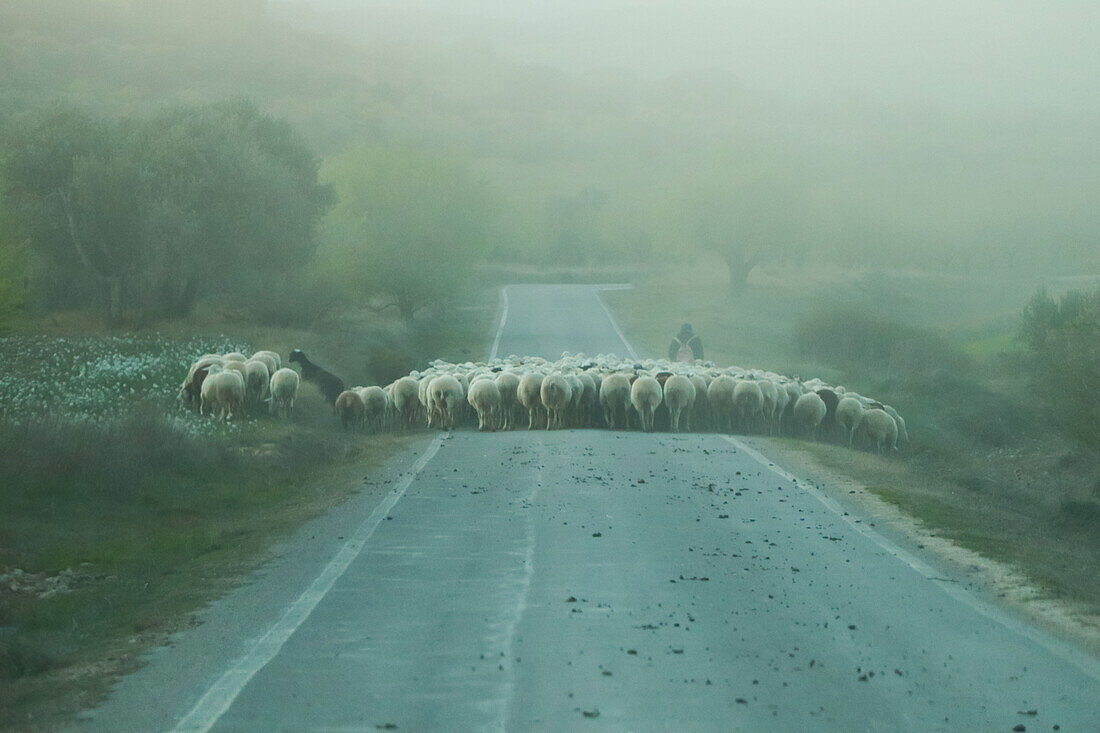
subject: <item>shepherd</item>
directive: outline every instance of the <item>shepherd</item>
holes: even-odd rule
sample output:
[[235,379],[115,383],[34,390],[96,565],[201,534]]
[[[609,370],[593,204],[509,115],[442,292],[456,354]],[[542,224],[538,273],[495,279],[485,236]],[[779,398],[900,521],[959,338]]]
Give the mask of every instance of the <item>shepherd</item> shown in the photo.
[[673,338],[669,348],[669,361],[690,362],[704,359],[702,341],[693,331],[690,323],[683,323],[679,333]]

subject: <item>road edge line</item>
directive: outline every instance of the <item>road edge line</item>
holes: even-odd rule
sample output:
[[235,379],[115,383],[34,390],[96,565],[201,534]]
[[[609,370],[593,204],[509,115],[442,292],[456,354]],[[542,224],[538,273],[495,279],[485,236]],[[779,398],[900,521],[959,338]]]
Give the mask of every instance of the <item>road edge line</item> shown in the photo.
[[229,708],[255,674],[272,660],[297,629],[307,618],[359,554],[376,529],[403,496],[413,481],[441,448],[444,436],[437,436],[407,474],[361,524],[304,592],[289,606],[280,619],[259,638],[248,652],[231,666],[203,695],[186,715],[172,729],[172,733],[205,733],[213,727]]
[[496,359],[498,355],[498,351],[504,328],[506,324],[509,312],[509,301],[507,293],[508,286],[502,286],[500,294],[500,316],[499,323],[491,348],[489,356],[490,361]]
[[1010,613],[962,588],[941,578],[936,570],[918,557],[864,523],[856,521],[845,513],[839,502],[826,495],[818,488],[781,468],[763,454],[730,435],[721,435],[724,439],[773,472],[808,493],[852,528],[907,565],[916,572],[939,587],[951,597],[1011,631],[1042,647],[1091,678],[1100,681],[1100,664],[1090,655],[1042,630],[1014,617]]
[[630,289],[634,286],[625,287],[619,286],[594,286],[592,291],[608,318],[615,331],[626,348],[629,355],[633,360],[638,361],[639,357],[627,340],[624,334],[610,310],[600,295],[600,290],[623,290]]

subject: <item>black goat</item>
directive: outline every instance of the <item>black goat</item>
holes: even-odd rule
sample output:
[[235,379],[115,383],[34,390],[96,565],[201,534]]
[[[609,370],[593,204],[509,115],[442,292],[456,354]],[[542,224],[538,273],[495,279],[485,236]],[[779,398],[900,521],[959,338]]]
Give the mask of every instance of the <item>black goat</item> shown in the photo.
[[312,383],[322,392],[328,402],[334,405],[338,397],[345,389],[344,382],[338,377],[308,360],[304,353],[299,348],[291,351],[288,362],[300,364],[303,379]]

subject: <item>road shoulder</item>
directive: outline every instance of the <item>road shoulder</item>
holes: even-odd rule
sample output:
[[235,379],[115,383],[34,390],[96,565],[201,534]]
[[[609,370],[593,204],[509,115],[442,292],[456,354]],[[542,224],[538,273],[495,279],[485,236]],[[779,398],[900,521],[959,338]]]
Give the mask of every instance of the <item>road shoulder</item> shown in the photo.
[[958,584],[984,601],[1005,610],[1018,619],[1082,649],[1095,658],[1100,659],[1100,616],[1089,612],[1083,605],[1051,597],[1012,567],[960,546],[878,496],[855,479],[823,464],[808,452],[765,438],[738,437],[741,441],[766,456],[777,465],[813,486],[853,515],[861,518],[879,534],[931,565],[948,581]]

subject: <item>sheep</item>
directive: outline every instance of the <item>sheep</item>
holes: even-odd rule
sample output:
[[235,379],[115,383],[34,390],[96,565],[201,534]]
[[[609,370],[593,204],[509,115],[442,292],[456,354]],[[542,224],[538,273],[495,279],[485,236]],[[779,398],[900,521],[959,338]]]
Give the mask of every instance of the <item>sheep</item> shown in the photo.
[[269,383],[270,405],[271,412],[282,418],[288,418],[295,402],[300,382],[300,378],[297,372],[288,368],[280,368],[272,376]]
[[573,374],[569,374],[564,376],[570,387],[570,402],[567,410],[569,417],[569,422],[575,427],[584,427],[583,412],[584,388],[584,384],[579,375]]
[[596,377],[591,373],[586,371],[580,373],[578,377],[582,384],[581,413],[579,420],[581,427],[591,427],[593,420],[593,413],[598,403],[598,383]]
[[428,390],[429,399],[428,422],[428,428],[437,426],[447,430],[453,430],[459,415],[459,411],[464,398],[464,392],[461,384],[455,376],[444,374],[431,379]]
[[267,397],[269,382],[271,373],[265,361],[257,359],[250,359],[244,363],[245,368],[246,394],[245,402],[250,408],[254,408],[261,404]]
[[471,383],[467,396],[468,403],[473,407],[477,414],[479,431],[494,431],[498,428],[502,402],[500,389],[494,379],[486,377],[478,379]]
[[570,405],[572,397],[572,387],[568,379],[560,373],[555,373],[545,377],[542,381],[540,387],[540,399],[547,413],[547,430],[565,427],[566,410]]
[[694,425],[696,430],[702,430],[708,428],[709,412],[709,406],[707,400],[708,384],[706,379],[701,374],[692,374],[689,378],[695,388],[695,398],[693,406],[687,416],[688,422],[687,430],[691,430],[691,425]]
[[208,409],[216,419],[223,420],[231,420],[234,414],[239,414],[243,408],[245,399],[245,379],[237,370],[223,369],[213,366],[202,384],[200,400],[200,414],[206,414]]
[[794,380],[786,383],[785,388],[788,396],[788,400],[784,415],[780,418],[787,418],[791,426],[792,436],[794,431],[793,414],[793,408],[799,398],[804,394],[804,390],[798,378],[795,376]]
[[897,442],[906,446],[909,442],[905,421],[891,405],[884,405],[883,408],[895,421],[897,429]]
[[726,432],[733,433],[733,418],[735,410],[734,394],[737,383],[733,377],[723,374],[714,378],[708,387],[707,398],[716,429],[720,431],[727,427]]
[[515,373],[503,371],[497,375],[495,379],[501,398],[501,413],[500,430],[511,430],[518,401],[517,391],[520,379]]
[[683,415],[686,423],[695,401],[696,390],[693,383],[688,377],[681,375],[673,375],[666,380],[664,387],[664,403],[668,407],[672,432],[680,433],[680,425],[681,415]]
[[418,397],[419,386],[417,380],[409,375],[399,379],[393,383],[392,396],[395,409],[400,416],[403,428],[409,430],[417,416],[420,405]]
[[616,416],[621,413],[623,417],[623,428],[629,428],[628,412],[630,405],[630,395],[631,385],[629,380],[624,374],[615,372],[606,376],[601,381],[598,398],[603,411],[605,422],[609,429],[615,429],[618,422]]
[[333,411],[339,418],[344,429],[362,426],[365,408],[364,403],[358,392],[354,390],[346,390],[339,394],[333,405]]
[[796,434],[801,426],[803,432],[810,432],[816,443],[818,428],[825,416],[827,409],[824,400],[815,392],[809,392],[800,396],[793,407],[794,429]]
[[222,368],[225,370],[234,370],[241,374],[242,378],[247,381],[247,369],[245,360],[228,359],[223,362]]
[[764,397],[758,382],[750,380],[739,380],[735,383],[733,395],[734,411],[737,418],[739,428],[747,433],[750,427],[756,418],[763,416],[764,412]]
[[537,417],[541,425],[541,417],[545,412],[541,398],[541,387],[543,379],[543,375],[537,372],[530,372],[521,377],[517,390],[518,399],[521,405],[528,410],[529,418],[529,430],[534,429]]
[[790,403],[790,398],[789,393],[783,384],[777,384],[776,397],[776,403],[774,413],[773,435],[782,435],[783,425],[783,418],[787,411],[788,404]]
[[631,403],[640,418],[642,430],[649,433],[653,430],[655,412],[660,405],[663,397],[661,386],[656,378],[648,376],[639,376],[634,382],[631,387],[630,397]]
[[243,353],[239,352],[229,352],[223,356],[223,360],[227,362],[232,361],[245,362],[247,359]]
[[334,404],[339,395],[345,391],[344,381],[322,368],[311,362],[301,350],[296,349],[290,352],[288,362],[300,364],[303,379],[316,385],[330,404]]
[[250,359],[258,359],[264,362],[268,369],[269,375],[281,368],[281,357],[275,352],[266,350],[262,350],[254,353]]
[[765,378],[756,382],[763,397],[762,414],[765,426],[768,434],[775,434],[776,414],[778,408],[779,396],[779,390],[775,383],[769,379]]
[[838,401],[835,413],[836,423],[846,432],[848,440],[848,446],[851,450],[856,427],[860,420],[864,410],[863,405],[858,398],[846,396]]
[[196,409],[200,407],[201,391],[201,386],[212,367],[216,366],[220,368],[224,363],[224,359],[219,355],[208,354],[203,356],[191,365],[187,376],[181,384],[177,397],[180,409]]
[[377,386],[362,387],[359,394],[364,406],[362,421],[364,426],[375,431],[380,430],[385,426],[386,418],[389,402],[383,389]]
[[867,437],[875,446],[878,453],[882,456],[885,447],[893,450],[897,450],[898,429],[895,420],[884,409],[873,408],[864,411],[856,427],[860,434]]

